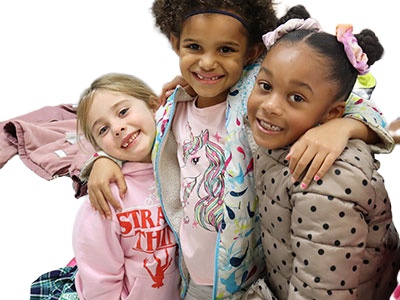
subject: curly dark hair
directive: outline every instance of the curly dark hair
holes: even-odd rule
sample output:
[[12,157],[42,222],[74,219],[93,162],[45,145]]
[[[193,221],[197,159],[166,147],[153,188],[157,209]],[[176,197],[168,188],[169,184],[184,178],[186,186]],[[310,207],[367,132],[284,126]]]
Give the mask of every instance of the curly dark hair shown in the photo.
[[278,26],[285,23],[289,20],[295,18],[306,19],[311,17],[311,16],[307,10],[303,5],[296,5],[287,10],[285,15],[284,15],[278,20],[277,25]]
[[360,46],[367,55],[368,57],[368,65],[371,66],[377,61],[381,59],[384,53],[384,49],[378,38],[372,30],[368,29],[363,29],[359,34],[355,34],[355,36]]
[[277,16],[274,8],[274,4],[272,0],[154,0],[152,7],[152,12],[155,19],[155,24],[169,40],[171,33],[179,38],[182,28],[186,16],[194,12],[218,9],[230,12],[236,14],[242,18],[247,25],[249,34],[249,41],[250,45],[255,43],[262,42],[261,38],[263,34],[274,29],[277,24]]

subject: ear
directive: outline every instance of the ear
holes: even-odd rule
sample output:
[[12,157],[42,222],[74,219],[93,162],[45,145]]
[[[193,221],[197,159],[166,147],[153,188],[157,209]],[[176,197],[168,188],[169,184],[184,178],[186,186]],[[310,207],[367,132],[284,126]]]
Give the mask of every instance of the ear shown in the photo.
[[170,35],[170,42],[172,46],[173,49],[178,56],[179,56],[179,38],[175,35],[172,33]]
[[247,65],[248,65],[255,62],[261,55],[265,49],[265,48],[264,44],[260,43],[256,43],[255,45],[251,46],[251,47],[247,52],[246,66]]
[[323,123],[332,119],[339,118],[341,118],[345,112],[346,102],[342,100],[343,101],[335,101],[332,105],[330,109],[326,112],[321,121],[321,123]]

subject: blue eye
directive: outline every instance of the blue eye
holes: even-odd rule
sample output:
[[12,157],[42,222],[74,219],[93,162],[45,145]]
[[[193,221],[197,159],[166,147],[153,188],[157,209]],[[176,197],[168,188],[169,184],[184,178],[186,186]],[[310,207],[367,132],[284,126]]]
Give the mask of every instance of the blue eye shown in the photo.
[[125,109],[121,109],[119,113],[120,116],[122,116],[126,115],[129,109],[127,108],[123,108]]
[[99,130],[99,133],[97,134],[102,135],[108,130],[108,127],[106,126],[102,126]]

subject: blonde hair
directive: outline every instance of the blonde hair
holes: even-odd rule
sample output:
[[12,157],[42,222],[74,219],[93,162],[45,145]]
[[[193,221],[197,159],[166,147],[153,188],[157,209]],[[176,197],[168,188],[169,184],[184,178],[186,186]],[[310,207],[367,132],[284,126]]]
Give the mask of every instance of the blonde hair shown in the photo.
[[102,76],[93,81],[89,88],[85,89],[80,98],[77,110],[77,135],[79,138],[82,134],[92,145],[96,150],[100,150],[88,126],[87,120],[87,116],[91,107],[95,95],[97,91],[102,90],[117,92],[127,95],[146,102],[150,109],[155,110],[159,107],[159,103],[157,95],[153,91],[145,82],[134,76],[126,74],[110,73]]

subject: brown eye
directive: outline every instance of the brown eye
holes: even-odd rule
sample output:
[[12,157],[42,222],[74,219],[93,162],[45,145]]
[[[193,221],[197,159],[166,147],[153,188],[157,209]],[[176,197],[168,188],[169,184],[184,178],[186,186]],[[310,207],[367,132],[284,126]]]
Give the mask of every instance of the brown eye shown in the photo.
[[192,50],[198,50],[200,49],[200,45],[193,43],[194,44],[190,44],[185,47]]
[[270,91],[272,89],[271,85],[265,82],[261,82],[259,85],[262,90],[266,91]]
[[304,98],[302,96],[295,94],[291,96],[290,95],[290,99],[294,102],[303,102],[304,100]]
[[231,47],[225,46],[221,48],[220,50],[221,51],[219,52],[226,53],[234,52],[234,48],[233,50]]

